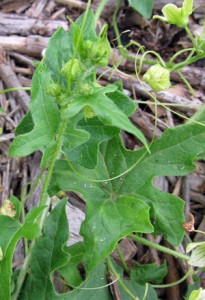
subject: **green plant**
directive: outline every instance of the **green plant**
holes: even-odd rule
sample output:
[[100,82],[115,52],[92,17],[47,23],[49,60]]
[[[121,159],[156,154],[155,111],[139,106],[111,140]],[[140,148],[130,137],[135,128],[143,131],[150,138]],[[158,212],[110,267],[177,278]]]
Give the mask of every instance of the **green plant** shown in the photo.
[[[190,257],[160,245],[155,245],[141,236],[143,233],[160,234],[174,246],[180,245],[184,236],[184,202],[178,197],[158,190],[152,183],[155,177],[168,175],[184,176],[195,169],[194,161],[204,158],[204,149],[205,131],[203,115],[199,114],[185,124],[165,131],[160,139],[152,142],[148,145],[144,136],[128,119],[136,108],[132,100],[124,94],[120,82],[100,87],[96,77],[97,66],[107,66],[109,57],[110,47],[107,38],[107,26],[104,26],[97,37],[95,31],[96,18],[88,6],[86,12],[71,26],[68,32],[60,28],[50,40],[44,59],[38,64],[32,81],[30,111],[21,122],[16,131],[16,137],[10,147],[9,153],[11,157],[25,156],[39,150],[43,153],[41,164],[41,168],[45,175],[42,179],[42,194],[39,200],[39,206],[33,208],[25,217],[24,204],[13,196],[6,200],[0,211],[0,299],[8,300],[25,299],[62,299],[67,300],[99,298],[104,300],[111,299],[106,278],[107,268],[119,282],[122,299],[157,299],[157,294],[149,282],[160,283],[166,274],[166,266],[150,265],[129,270],[121,255],[124,268],[130,276],[129,280],[123,279],[123,269],[110,258],[119,241],[127,236],[135,241],[189,262]],[[65,207],[68,199],[59,199],[54,209],[48,215],[48,210],[54,196],[61,191],[75,191],[86,201],[86,217],[81,227],[83,241],[67,248],[66,243],[70,237]],[[149,70],[145,79],[155,91],[170,87],[169,75],[171,71],[176,70],[204,56],[204,52],[198,47],[192,49],[191,54],[183,63],[173,64],[176,55],[166,64],[156,53],[157,59],[154,72],[163,71],[158,78],[157,86],[152,84],[153,77]],[[25,261],[20,271],[12,273],[12,259],[16,244],[22,237],[25,241]],[[122,141],[120,130],[124,130],[135,136],[145,146],[136,151],[127,150]],[[56,273],[62,275],[64,284],[74,290],[61,294],[56,292],[52,283]],[[79,264],[85,268],[85,282],[79,271]],[[139,273],[147,273],[147,278],[139,280]],[[165,81],[163,76],[165,70]]]

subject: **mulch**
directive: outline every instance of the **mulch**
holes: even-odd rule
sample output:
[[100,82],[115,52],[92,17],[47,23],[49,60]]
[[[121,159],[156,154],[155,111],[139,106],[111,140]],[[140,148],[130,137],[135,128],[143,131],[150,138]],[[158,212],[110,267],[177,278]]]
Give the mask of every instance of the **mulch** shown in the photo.
[[[0,2],[0,89],[31,86],[32,75],[35,69],[33,63],[40,60],[43,52],[47,45],[49,38],[56,30],[60,26],[66,30],[70,27],[66,16],[74,20],[85,10],[86,2],[73,0],[19,0],[13,1],[5,0]],[[20,90],[0,95],[0,106],[5,112],[0,114],[0,127],[2,131],[0,138],[0,204],[12,195],[22,199],[29,191],[29,182],[34,181],[40,172],[39,164],[41,157],[41,153],[37,152],[29,157],[12,159],[8,157],[8,148],[15,135],[15,129],[20,121],[29,109],[30,92]],[[100,83],[102,84],[121,79],[126,93],[135,100],[140,100],[139,108],[130,119],[141,129],[148,141],[152,141],[155,125],[154,107],[148,94],[135,77],[126,76],[135,73],[134,63],[127,60],[122,60],[116,48],[116,42],[112,22],[112,15],[115,8],[115,1],[109,1],[109,5],[104,9],[103,16],[99,21],[99,27],[106,22],[110,24],[109,35],[112,47],[112,58],[105,74],[105,69],[99,69],[97,74],[101,76]],[[158,93],[158,101],[172,103],[172,111],[159,107],[157,113],[157,126],[155,138],[159,138],[165,129],[182,124],[205,103],[205,74],[203,70],[205,60],[202,60],[191,66],[185,67],[182,71],[194,90],[194,96],[190,93],[177,74],[173,73],[171,78],[173,87],[167,91]],[[129,7],[125,0],[118,14],[118,24],[121,34],[122,42],[125,44],[131,39],[145,46],[146,50],[158,51],[165,60],[178,50],[187,48],[191,46],[184,31],[168,24],[163,24],[155,20],[146,20]],[[177,195],[184,199],[186,204],[185,213],[188,221],[191,212],[195,220],[195,227],[205,232],[205,171],[204,162],[196,162],[197,167],[196,171],[184,177],[164,177],[155,179],[154,183],[160,189]],[[167,255],[163,256],[155,250],[151,250],[141,245],[137,245],[128,238],[119,243],[129,266],[137,261],[141,263],[155,262],[159,265],[165,258],[169,266],[169,273],[166,279],[166,283],[178,280],[187,270],[188,266],[178,262],[173,258]],[[189,277],[185,283],[168,289],[159,290],[160,299],[182,300],[182,291],[192,281]],[[75,193],[69,193],[69,200],[75,216],[73,222],[81,222],[84,217],[85,204]],[[203,32],[203,7],[196,10],[191,18],[191,29],[196,33]],[[134,137],[124,132],[124,139],[126,147],[130,149],[137,149],[140,145]],[[40,191],[40,185],[27,201],[25,206],[28,210],[37,204]],[[18,245],[14,260],[14,266],[20,266],[23,259],[22,244]],[[160,0],[155,6],[154,13],[160,13],[159,9],[168,1]],[[205,237],[198,233],[190,236],[195,241],[201,241]],[[119,68],[122,72],[113,72],[111,77],[112,65],[120,62]],[[147,239],[157,243],[161,243],[161,238],[147,235]],[[130,55],[135,57],[136,46],[130,47]],[[82,216],[77,220],[75,209],[80,211]],[[99,1],[93,1],[92,5],[94,10],[98,6]],[[147,70],[149,66],[143,65],[142,74]],[[74,233],[74,241],[78,240],[78,234]],[[181,245],[180,251],[184,251],[186,245]],[[117,260],[117,253],[113,254]],[[205,285],[202,277],[202,286]]]

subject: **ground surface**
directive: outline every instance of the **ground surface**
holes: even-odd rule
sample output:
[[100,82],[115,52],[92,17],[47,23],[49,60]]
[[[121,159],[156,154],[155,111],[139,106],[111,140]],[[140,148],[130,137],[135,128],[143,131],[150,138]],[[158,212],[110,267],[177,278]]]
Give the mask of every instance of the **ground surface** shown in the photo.
[[[41,60],[43,48],[45,49],[49,38],[60,25],[67,31],[69,25],[66,16],[74,20],[84,11],[86,3],[80,1],[28,0],[20,0],[12,1],[6,0],[0,2],[0,90],[20,86],[30,86],[32,75],[34,71],[33,62]],[[0,107],[6,111],[0,115],[0,126],[3,131],[0,142],[0,203],[13,194],[20,198],[22,189],[30,180],[34,180],[39,173],[39,162],[42,155],[38,152],[26,158],[10,159],[8,155],[8,148],[14,136],[16,126],[28,110],[30,95],[24,91],[18,91],[0,96]],[[123,3],[118,15],[118,24],[120,32],[124,32],[122,36],[122,42],[126,43],[131,39],[145,46],[145,50],[153,50],[157,51],[166,59],[177,50],[187,48],[191,45],[184,31],[160,22],[151,20],[145,20],[128,6],[127,3]],[[205,102],[204,89],[204,78],[203,69],[205,61],[201,61],[192,66],[185,68],[183,72],[194,89],[195,95],[191,94],[176,74],[172,75],[173,88],[163,93],[159,93],[158,97],[160,101],[175,104],[185,104],[186,107],[173,108],[180,116],[161,107],[158,108],[156,137],[159,137],[166,128],[175,126],[186,122],[182,116],[189,117]],[[196,228],[205,231],[205,220],[204,216],[205,206],[205,170],[203,162],[197,162],[197,171],[183,178],[160,178],[154,183],[161,189],[178,195],[186,201],[186,215],[190,212],[194,215]],[[125,75],[113,75],[112,80],[122,78],[125,91],[134,99],[144,101],[131,119],[143,132],[149,142],[153,138],[154,126],[154,105],[146,104],[146,100],[150,101],[148,94],[141,88],[136,78],[128,80]],[[143,247],[125,239],[121,245],[128,264],[133,264],[136,260],[141,263],[148,262],[160,262],[162,258],[160,253],[156,251],[148,251]],[[84,204],[75,194],[70,194],[71,209],[74,215],[73,238],[78,239],[77,233],[79,220],[76,218],[75,209],[80,209],[80,221],[84,218]],[[109,35],[112,46],[115,47],[115,36],[112,24],[112,16],[116,1],[110,1],[110,5],[105,10],[99,22],[100,27],[105,21],[110,24]],[[178,265],[170,256],[165,256],[169,266],[169,273],[165,282],[172,282],[181,277],[186,267]],[[158,292],[163,299],[182,299],[181,292],[185,287],[186,283]],[[191,19],[191,29],[195,32],[201,32],[203,28],[203,9],[198,8]],[[41,187],[38,187],[26,203],[28,209],[37,203]],[[120,68],[129,74],[134,74],[134,62],[123,61]],[[124,137],[126,146],[131,149],[139,147],[135,139],[125,133]],[[20,245],[15,256],[14,265],[20,265],[23,258]],[[203,239],[199,233],[192,238],[196,241]],[[107,79],[104,75],[101,79],[101,84],[107,84]],[[137,48],[133,47],[129,50],[133,56]],[[97,5],[97,1],[93,3],[94,10]],[[142,72],[148,67],[144,66]],[[160,238],[154,242],[160,242]],[[152,240],[151,236],[146,237]]]

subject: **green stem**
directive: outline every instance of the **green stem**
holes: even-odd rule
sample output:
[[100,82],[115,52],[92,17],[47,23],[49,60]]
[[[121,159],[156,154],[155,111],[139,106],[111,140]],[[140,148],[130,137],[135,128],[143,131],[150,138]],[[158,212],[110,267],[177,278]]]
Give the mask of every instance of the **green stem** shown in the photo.
[[110,257],[109,257],[106,259],[107,265],[109,269],[113,274],[118,281],[121,286],[124,290],[130,297],[131,299],[135,300],[139,300],[139,298],[132,293],[127,287],[121,278],[114,266],[112,262]]
[[173,287],[171,286],[179,285],[181,283],[187,278],[191,275],[195,274],[195,272],[191,267],[186,274],[181,278],[177,281],[167,284],[158,285],[152,284],[152,287],[157,288],[164,288]]
[[[51,201],[47,193],[52,174],[53,170],[56,160],[57,159],[61,149],[63,139],[63,135],[64,135],[67,123],[67,119],[66,119],[62,121],[62,122],[59,129],[58,136],[56,141],[56,145],[55,150],[51,159],[50,162],[46,175],[43,186],[41,199],[40,200],[40,206],[45,205],[48,207],[44,211],[39,219],[39,225],[42,230],[47,215],[49,206]],[[36,240],[32,241],[31,245],[28,251],[28,255],[26,257],[23,265],[18,277],[16,286],[16,290],[14,294],[12,296],[12,300],[17,300],[28,270],[31,259],[31,257],[32,251],[35,245],[35,241]]]
[[[32,256],[32,252],[35,246],[36,240],[33,240],[29,248],[28,253],[25,259],[22,267],[18,277],[17,279],[15,292],[14,293],[11,297],[11,300],[17,300],[23,284],[29,267]],[[47,208],[47,209],[45,209],[42,215],[45,221],[45,217],[43,216],[47,215],[48,210],[48,208],[50,205],[50,199],[49,197],[47,204],[46,202]],[[42,223],[40,226],[41,230],[42,228]]]
[[177,73],[181,79],[183,81],[190,91],[193,96],[194,94],[194,90],[193,89],[186,78],[184,77],[180,70],[175,71],[177,72]]
[[194,47],[196,50],[197,52],[197,48],[198,48],[195,40],[191,32],[187,26],[186,25],[185,30],[186,32],[191,41],[194,46]]
[[173,66],[170,70],[171,72],[182,68],[191,64],[203,58],[204,58],[205,54],[204,56],[204,53],[202,53],[195,55],[196,56],[189,58],[191,59],[186,60],[183,62],[178,63]]
[[5,89],[1,91],[0,90],[0,94],[4,94],[10,92],[20,90],[25,90],[26,92],[26,90],[30,91],[32,89],[29,87],[13,87],[15,88],[11,88]]
[[101,0],[99,5],[95,13],[95,23],[97,26],[97,23],[104,8],[108,1],[109,0]]
[[154,243],[144,238],[138,236],[134,234],[130,234],[128,237],[137,242],[141,244],[145,245],[149,247],[157,250],[171,255],[177,258],[187,261],[189,261],[190,257],[186,255],[176,251],[160,245]]
[[[155,56],[156,56],[156,57],[159,61],[162,66],[166,68],[166,64],[165,63],[159,54],[154,51],[150,50],[151,51],[146,51],[142,56],[139,63],[138,76],[141,72],[143,62],[144,64],[145,57],[146,55],[151,54]],[[156,65],[156,62],[155,63]]]
[[59,131],[57,140],[56,141],[56,145],[55,150],[51,159],[50,162],[46,175],[43,186],[42,193],[40,201],[40,205],[45,205],[46,200],[47,202],[47,198],[48,194],[47,193],[51,178],[54,166],[57,158],[61,149],[62,144],[63,136],[64,135],[67,123],[67,119],[66,119],[62,121]]
[[117,24],[117,15],[119,10],[121,6],[121,0],[117,0],[117,2],[115,10],[113,14],[112,21],[113,26],[117,42],[117,43],[119,47],[120,52],[123,56],[123,52],[122,54],[121,51],[123,47],[121,42],[119,30]]
[[130,271],[125,260],[120,247],[119,244],[117,244],[116,249],[120,259],[122,263],[124,269],[129,276],[130,272]]
[[[25,184],[22,189],[20,196],[20,200],[22,205],[21,214],[21,218],[22,224],[24,224],[26,216],[25,215],[25,209],[24,204],[25,206],[26,189],[28,186],[28,184]],[[24,248],[25,256],[27,255],[28,251],[28,242],[26,238],[23,239],[24,243]]]
[[166,67],[172,66],[173,62],[177,57],[185,52],[189,51],[191,52],[189,56],[189,60],[195,51],[193,48],[186,48],[188,49],[183,49],[174,54],[171,58],[166,65],[168,66]]

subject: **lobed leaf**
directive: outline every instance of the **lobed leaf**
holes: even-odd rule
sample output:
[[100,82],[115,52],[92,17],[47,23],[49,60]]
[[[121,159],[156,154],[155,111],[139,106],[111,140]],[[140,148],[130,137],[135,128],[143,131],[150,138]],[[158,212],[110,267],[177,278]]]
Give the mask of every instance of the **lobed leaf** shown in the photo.
[[[50,83],[50,76],[48,72],[45,67],[45,65],[41,63],[38,67],[33,77],[31,91],[32,99],[30,103],[30,111],[34,125],[31,131],[18,135],[14,140],[10,147],[9,152],[10,157],[18,156],[24,156],[28,155],[37,150],[43,150],[54,138],[58,127],[60,115],[57,105],[54,100],[54,98],[48,95],[46,91],[47,88]],[[23,119],[25,124],[23,127],[27,129],[30,125],[31,119],[27,114],[27,119]]]
[[135,135],[145,146],[146,144],[146,140],[144,136],[139,129],[136,128],[129,120],[125,114],[110,98],[106,96],[107,93],[111,94],[117,90],[117,85],[111,84],[104,87],[96,88],[92,94],[84,96],[85,95],[74,95],[71,97],[71,101],[66,108],[62,110],[62,118],[71,118],[79,113],[85,106],[89,106],[96,114],[102,123],[106,125],[116,127],[120,129],[124,130]]
[[63,160],[56,163],[50,188],[51,195],[61,190],[70,190],[78,193],[86,200],[86,218],[81,228],[81,233],[84,237],[84,241],[86,249],[86,255],[85,259],[86,265],[89,270],[105,258],[114,248],[117,242],[131,231],[142,232],[152,232],[156,234],[163,234],[166,239],[174,245],[178,245],[181,241],[184,235],[183,225],[184,221],[184,212],[183,214],[184,202],[178,197],[158,190],[152,183],[153,179],[158,176],[180,176],[185,175],[194,170],[196,166],[192,163],[204,152],[205,127],[198,124],[191,123],[166,130],[161,138],[151,144],[150,148],[151,154],[148,154],[145,149],[134,151],[129,151],[125,149],[121,142],[120,138],[116,137],[101,145],[96,168],[92,170],[84,168],[77,164],[72,167]]

